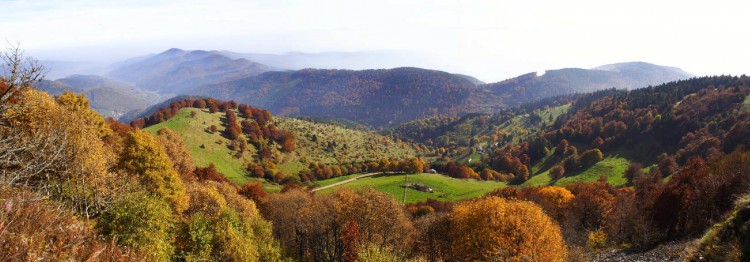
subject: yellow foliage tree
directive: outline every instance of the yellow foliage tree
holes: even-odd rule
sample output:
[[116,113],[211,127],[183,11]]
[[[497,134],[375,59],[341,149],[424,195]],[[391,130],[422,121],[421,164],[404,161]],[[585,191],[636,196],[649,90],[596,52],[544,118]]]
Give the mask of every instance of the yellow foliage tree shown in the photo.
[[142,186],[150,192],[167,200],[176,212],[180,213],[187,208],[189,199],[185,192],[185,188],[164,149],[157,141],[154,137],[140,130],[135,130],[130,135],[125,142],[124,148],[121,154],[119,164],[119,168],[129,173],[137,175]]
[[115,155],[101,138],[113,133],[102,117],[87,107],[88,103],[83,96],[67,93],[56,100],[44,92],[27,89],[19,94],[19,102],[9,110],[5,111],[0,118],[7,124],[0,127],[0,154],[6,160],[0,160],[0,175],[10,184],[23,184],[58,199],[63,199],[85,215],[96,212],[109,202],[114,175],[109,171],[115,161]]
[[183,141],[178,134],[167,128],[163,128],[157,131],[159,141],[164,147],[165,151],[174,165],[174,169],[184,178],[191,177],[191,175],[195,169],[195,165],[190,153]]
[[506,199],[493,197],[482,199],[478,199],[458,204],[449,215],[452,225],[449,236],[452,240],[452,247],[453,259],[463,261],[565,261],[567,254],[567,250],[558,226],[541,208],[532,202]]
[[540,189],[538,193],[538,201],[534,201],[537,203],[549,213],[553,218],[558,219],[558,221],[562,221],[567,208],[569,207],[575,196],[567,189],[562,187],[554,186],[548,186]]
[[100,231],[107,235],[115,236],[118,242],[134,248],[138,251],[146,254],[154,261],[168,261],[174,252],[175,247],[173,243],[172,231],[174,227],[174,221],[171,210],[168,203],[162,199],[143,192],[137,192],[126,195],[122,198],[117,200],[113,206],[104,214],[98,222],[97,226]]

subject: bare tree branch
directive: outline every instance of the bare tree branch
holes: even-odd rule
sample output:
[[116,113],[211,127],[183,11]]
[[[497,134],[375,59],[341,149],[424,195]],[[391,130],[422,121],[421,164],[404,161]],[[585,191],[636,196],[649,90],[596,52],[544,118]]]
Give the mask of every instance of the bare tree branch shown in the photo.
[[5,87],[0,86],[0,103],[3,103],[9,99],[22,88],[31,86],[35,83],[43,79],[47,70],[39,61],[31,57],[26,57],[20,47],[20,43],[13,44],[9,43],[10,46],[4,52],[0,52],[0,58],[3,62],[0,65],[0,77]]

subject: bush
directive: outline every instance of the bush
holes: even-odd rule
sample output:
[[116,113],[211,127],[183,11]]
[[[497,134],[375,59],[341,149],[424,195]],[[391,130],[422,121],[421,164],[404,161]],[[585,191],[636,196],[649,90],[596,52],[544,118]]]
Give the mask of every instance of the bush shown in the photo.
[[100,239],[90,227],[67,210],[49,202],[42,200],[40,195],[23,190],[6,188],[0,184],[0,261],[87,261],[91,260],[104,261],[123,261],[130,260],[137,261],[145,259],[142,255],[116,245],[110,241]]
[[174,226],[172,222],[176,219],[172,214],[172,210],[167,202],[143,192],[135,192],[127,195],[115,203],[110,210],[104,214],[98,222],[97,226],[102,233],[116,238],[119,243],[133,247],[137,250],[146,254],[153,260],[164,261],[169,260],[174,251],[172,236]]
[[607,236],[606,232],[602,229],[592,231],[588,233],[587,241],[586,245],[591,248],[602,248],[607,246]]

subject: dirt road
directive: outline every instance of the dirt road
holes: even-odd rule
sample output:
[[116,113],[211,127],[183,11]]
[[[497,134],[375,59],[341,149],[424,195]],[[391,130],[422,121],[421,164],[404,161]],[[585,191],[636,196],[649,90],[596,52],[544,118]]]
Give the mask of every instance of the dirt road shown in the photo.
[[342,181],[332,184],[325,186],[312,189],[313,192],[337,186],[351,182],[361,178],[367,177],[382,173],[383,172],[378,172],[374,173],[369,173],[361,175]]

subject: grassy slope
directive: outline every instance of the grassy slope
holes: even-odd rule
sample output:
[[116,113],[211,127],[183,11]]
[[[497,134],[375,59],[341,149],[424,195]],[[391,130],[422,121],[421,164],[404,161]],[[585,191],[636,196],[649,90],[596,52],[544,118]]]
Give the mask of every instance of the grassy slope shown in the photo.
[[583,170],[566,176],[554,182],[548,173],[549,169],[534,176],[521,185],[524,186],[562,185],[563,185],[581,181],[592,182],[598,180],[603,175],[607,177],[607,182],[615,186],[625,185],[626,181],[623,175],[631,161],[623,157],[614,155],[606,157],[601,161],[590,167],[586,168]]
[[[206,109],[184,108],[179,111],[177,115],[166,121],[146,128],[145,130],[154,134],[161,128],[166,127],[178,133],[186,144],[197,166],[208,166],[211,162],[215,165],[218,171],[226,175],[229,180],[237,184],[241,184],[247,181],[254,180],[245,176],[244,166],[247,161],[251,161],[252,155],[246,152],[241,159],[233,157],[233,152],[227,148],[228,139],[220,135],[220,132],[213,134],[204,131],[205,128],[215,124],[220,130],[224,129],[220,120],[224,118],[224,113],[210,114]],[[198,113],[194,118],[189,116],[192,110]],[[251,151],[255,151],[254,147]]]
[[[389,158],[402,158],[417,155],[411,145],[404,143],[398,143],[389,138],[371,133],[349,129],[334,125],[313,123],[296,119],[284,118],[274,118],[275,123],[281,128],[294,131],[297,136],[296,150],[290,154],[280,154],[278,169],[288,175],[295,175],[302,169],[308,166],[311,161],[328,164],[368,160],[377,160],[382,157]],[[166,127],[180,134],[191,153],[192,157],[198,166],[206,166],[210,163],[214,164],[220,172],[226,175],[230,181],[239,184],[257,179],[246,177],[245,166],[247,162],[254,161],[255,148],[252,148],[240,158],[233,157],[234,152],[228,149],[227,145],[230,141],[218,133],[211,134],[203,130],[211,125],[216,125],[220,131],[224,129],[222,122],[225,113],[216,113],[212,114],[207,111],[194,108],[183,108],[172,118],[164,122],[149,127],[144,130],[154,134],[161,128]],[[326,151],[328,142],[335,141],[337,145],[330,152]],[[318,142],[311,141],[313,134],[318,137]],[[190,117],[191,110],[197,113],[195,117]],[[267,188],[271,191],[276,190]]]
[[582,181],[590,182],[598,180],[602,175],[607,177],[607,182],[615,186],[620,186],[626,184],[626,180],[623,176],[625,171],[632,162],[638,162],[643,164],[645,173],[647,171],[647,167],[654,164],[652,160],[656,158],[650,156],[646,149],[648,147],[646,142],[642,142],[629,149],[623,148],[610,152],[605,152],[605,158],[592,166],[579,171],[568,174],[564,177],[554,182],[547,172],[555,165],[543,164],[547,159],[541,161],[532,167],[532,174],[536,174],[523,184],[523,186],[562,185]]
[[[481,196],[497,188],[504,187],[505,183],[456,179],[437,174],[418,174],[414,175],[408,175],[408,181],[422,184],[434,189],[435,193],[429,193],[407,188],[407,203],[424,201],[430,198],[445,201],[452,201]],[[401,187],[405,178],[403,174],[397,175],[378,175],[361,179],[336,187],[322,190],[321,193],[329,193],[341,187],[358,188],[371,187],[375,189],[389,194],[401,202],[403,195],[404,188]],[[320,185],[335,183],[324,180],[319,182]]]

